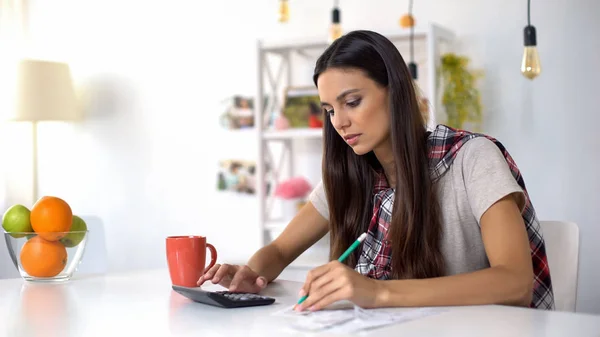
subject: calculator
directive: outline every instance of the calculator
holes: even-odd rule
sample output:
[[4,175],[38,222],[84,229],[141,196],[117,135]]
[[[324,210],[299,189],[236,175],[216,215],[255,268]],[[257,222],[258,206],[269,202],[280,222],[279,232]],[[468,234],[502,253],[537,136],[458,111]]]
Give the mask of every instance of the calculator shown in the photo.
[[246,293],[223,291],[209,291],[203,290],[199,287],[194,287],[196,288],[172,285],[173,290],[186,297],[196,302],[223,308],[233,308],[268,305],[275,302],[274,298],[251,293]]

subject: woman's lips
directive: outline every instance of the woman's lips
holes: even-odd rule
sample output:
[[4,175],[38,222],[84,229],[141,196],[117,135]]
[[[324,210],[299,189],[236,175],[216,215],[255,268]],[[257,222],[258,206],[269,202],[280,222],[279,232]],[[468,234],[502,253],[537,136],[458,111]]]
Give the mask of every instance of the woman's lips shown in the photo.
[[350,135],[344,136],[345,141],[350,145],[355,145],[358,141],[361,134],[352,134]]

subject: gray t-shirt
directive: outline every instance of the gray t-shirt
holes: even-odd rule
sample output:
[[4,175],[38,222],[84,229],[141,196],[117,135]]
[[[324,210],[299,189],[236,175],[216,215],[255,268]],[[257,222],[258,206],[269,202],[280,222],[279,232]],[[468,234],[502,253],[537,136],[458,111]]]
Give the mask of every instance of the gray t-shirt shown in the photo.
[[[514,192],[518,193],[518,205],[522,211],[525,205],[523,191],[516,181],[511,172],[504,156],[493,142],[484,137],[476,137],[466,142],[459,150],[453,163],[445,174],[435,183],[442,212],[442,220],[443,236],[441,246],[441,250],[446,262],[446,275],[451,275],[475,271],[489,267],[489,263],[484,246],[479,225],[481,217],[488,208],[503,197]],[[309,199],[322,216],[328,219],[329,215],[325,192],[321,181],[310,194]]]

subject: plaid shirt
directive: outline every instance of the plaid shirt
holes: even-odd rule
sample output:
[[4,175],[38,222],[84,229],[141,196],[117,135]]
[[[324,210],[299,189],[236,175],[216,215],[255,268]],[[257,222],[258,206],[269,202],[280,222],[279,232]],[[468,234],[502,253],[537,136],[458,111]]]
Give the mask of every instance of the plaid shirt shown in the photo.
[[[554,309],[554,300],[552,286],[543,237],[540,229],[540,225],[527,192],[523,178],[516,164],[504,146],[497,140],[487,135],[454,129],[444,125],[440,125],[429,134],[428,138],[430,174],[434,182],[438,180],[452,164],[459,150],[469,140],[482,135],[496,144],[503,154],[514,177],[524,192],[526,204],[522,214],[528,235],[534,274],[533,295],[530,307],[550,310]],[[389,187],[385,175],[381,172],[377,172],[373,195],[373,213],[367,232],[368,236],[363,243],[363,248],[355,269],[362,274],[375,279],[389,279],[391,275],[391,246],[387,236],[389,226],[391,219],[394,197],[394,189]]]

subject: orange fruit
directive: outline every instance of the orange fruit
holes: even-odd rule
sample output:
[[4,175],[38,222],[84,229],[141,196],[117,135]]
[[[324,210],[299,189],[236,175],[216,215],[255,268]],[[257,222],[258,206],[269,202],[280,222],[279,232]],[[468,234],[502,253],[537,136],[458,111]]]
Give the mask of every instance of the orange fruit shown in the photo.
[[68,203],[58,197],[46,196],[38,200],[31,209],[30,218],[32,229],[41,237],[50,241],[56,241],[64,237],[71,228],[73,216],[72,210]]
[[65,267],[67,263],[67,252],[65,247],[59,242],[45,240],[37,235],[36,237],[29,239],[23,246],[20,253],[20,259],[22,268],[31,276],[36,277],[53,277],[59,274]]

